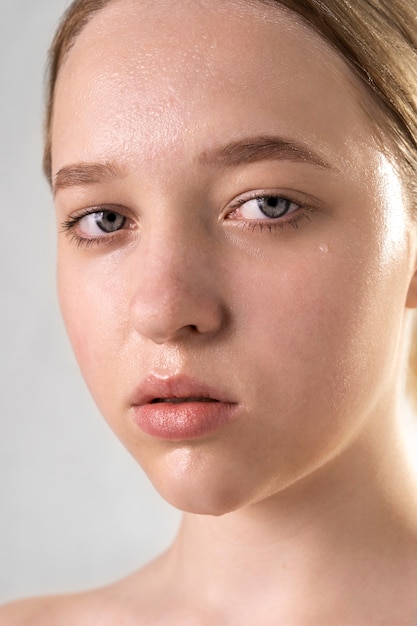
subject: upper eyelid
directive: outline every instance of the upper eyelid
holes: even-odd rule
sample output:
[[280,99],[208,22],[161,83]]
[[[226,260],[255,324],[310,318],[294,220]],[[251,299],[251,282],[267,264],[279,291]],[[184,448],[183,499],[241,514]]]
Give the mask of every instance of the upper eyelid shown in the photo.
[[324,203],[315,197],[305,193],[282,189],[281,190],[267,189],[262,189],[255,191],[249,191],[241,194],[232,200],[228,205],[229,213],[237,209],[245,203],[252,200],[265,198],[274,197],[289,201],[298,205],[300,209],[313,210],[321,209]]
[[125,207],[120,205],[112,204],[98,204],[79,209],[79,210],[72,211],[70,217],[75,219],[84,217],[90,215],[103,212],[111,212],[119,214],[125,217],[130,217],[134,220],[133,212]]
[[246,197],[241,198],[237,199],[236,203],[234,208],[241,206],[247,202],[260,199],[277,198],[281,200],[288,201],[301,207],[306,206],[306,203],[298,200],[289,196],[290,195],[275,193],[268,193],[262,192],[260,193],[255,193]]
[[[98,205],[96,206],[88,207],[71,213],[68,218],[62,221],[61,226],[63,232],[69,232],[74,231],[77,226],[82,219],[95,214],[107,212],[114,213],[123,217],[127,220],[130,220],[130,225],[127,221],[128,227],[132,227],[134,220],[129,215],[130,211],[123,211],[123,208],[116,205]],[[116,233],[126,229],[125,224],[124,227],[117,231],[107,234],[103,231],[103,235],[97,235],[95,238],[103,237],[108,238],[110,234],[114,235]]]
[[102,205],[95,205],[72,211],[62,222],[64,229],[68,229],[74,226],[85,217],[99,213],[106,212],[115,213],[122,216],[132,224],[137,223],[137,216],[134,215],[133,212],[125,207],[118,205],[104,204]]

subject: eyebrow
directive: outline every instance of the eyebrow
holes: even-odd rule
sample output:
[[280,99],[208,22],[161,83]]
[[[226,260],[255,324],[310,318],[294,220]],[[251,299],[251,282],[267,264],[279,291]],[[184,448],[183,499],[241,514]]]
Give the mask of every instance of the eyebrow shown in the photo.
[[[274,136],[263,135],[250,138],[244,138],[213,149],[203,151],[198,158],[199,162],[205,165],[218,164],[231,167],[267,160],[285,160],[308,163],[321,168],[332,169],[331,165],[324,160],[318,153],[299,143]],[[62,167],[57,173],[54,178],[52,187],[54,196],[62,189],[74,187],[98,184],[124,178],[124,173],[116,162],[80,163]]]
[[80,163],[63,167],[58,171],[54,178],[52,187],[54,196],[60,190],[72,187],[91,185],[97,184],[123,178],[124,174],[119,166],[113,162]]
[[250,138],[245,138],[208,151],[204,151],[200,157],[201,161],[206,164],[218,163],[228,166],[236,166],[247,163],[251,163],[264,160],[286,160],[298,162],[306,162],[319,167],[332,170],[332,166],[327,162],[317,153],[306,146],[294,141],[275,136],[267,135],[263,135]]

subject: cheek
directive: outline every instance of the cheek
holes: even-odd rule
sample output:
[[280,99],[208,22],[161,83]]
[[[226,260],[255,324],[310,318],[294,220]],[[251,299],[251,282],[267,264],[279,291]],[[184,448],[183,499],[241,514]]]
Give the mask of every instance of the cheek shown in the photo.
[[[244,274],[234,273],[234,287],[231,294],[236,313],[237,340],[230,356],[231,365],[238,370],[250,415],[255,417],[246,424],[249,434],[242,458],[253,458],[251,468],[259,467],[263,475],[276,476],[280,485],[286,484],[307,469],[319,465],[345,446],[364,423],[379,401],[379,408],[386,409],[385,393],[392,394],[392,374],[396,367],[400,342],[402,309],[400,297],[392,291],[400,271],[404,276],[404,263],[399,257],[381,277],[381,261],[377,253],[377,246],[352,246],[341,254],[329,243],[322,252],[317,248],[286,260],[282,254],[280,270],[266,271],[263,263],[248,265]],[[382,338],[380,320],[382,308],[384,312],[384,334]]]
[[119,364],[117,357],[124,343],[127,332],[128,320],[126,302],[126,294],[116,268],[111,268],[111,262],[105,263],[82,262],[78,260],[79,253],[73,254],[64,248],[58,255],[58,291],[60,306],[69,338],[81,370],[88,386],[100,406],[108,400],[104,397],[113,389],[119,367],[126,367],[121,360]]
[[[239,311],[241,340],[246,342],[248,356],[244,366],[254,370],[258,386],[264,389],[265,397],[276,387],[281,397],[286,396],[287,406],[293,406],[295,412],[300,413],[301,406],[326,403],[330,395],[336,409],[348,400],[349,407],[361,402],[390,371],[395,361],[401,338],[401,322],[404,309],[402,295],[406,288],[406,280],[398,282],[398,277],[407,275],[403,257],[399,255],[387,266],[377,243],[368,241],[349,246],[335,243],[320,246],[303,254],[293,255],[270,272],[260,265],[245,273],[244,280],[234,288],[235,309]],[[384,318],[384,336],[381,342],[381,314]]]

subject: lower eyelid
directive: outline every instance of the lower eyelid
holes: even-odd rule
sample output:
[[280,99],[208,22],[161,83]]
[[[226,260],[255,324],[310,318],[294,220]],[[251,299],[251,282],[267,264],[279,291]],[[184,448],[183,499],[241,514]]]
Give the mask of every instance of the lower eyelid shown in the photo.
[[300,209],[281,218],[263,219],[259,220],[242,218],[238,219],[231,219],[230,222],[234,223],[234,227],[238,227],[242,230],[247,230],[252,232],[256,231],[272,233],[278,230],[283,231],[290,227],[297,231],[302,221],[306,220],[311,223],[312,219],[311,216],[314,212],[314,209],[305,207],[300,207]]

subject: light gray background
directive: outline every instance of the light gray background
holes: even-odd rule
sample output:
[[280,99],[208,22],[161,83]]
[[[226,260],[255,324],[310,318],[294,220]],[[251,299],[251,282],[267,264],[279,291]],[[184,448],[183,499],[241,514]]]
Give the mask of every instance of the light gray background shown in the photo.
[[53,210],[48,188],[41,175],[43,78],[46,52],[58,19],[69,2],[65,0],[0,0],[0,166],[1,188],[0,271],[1,304],[0,483],[0,602],[17,597],[72,590],[105,584],[134,570],[166,546],[174,535],[179,515],[156,494],[140,469],[117,441],[102,420],[87,393],[67,342],[56,302],[54,268],[55,228]]

